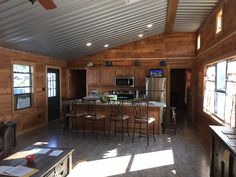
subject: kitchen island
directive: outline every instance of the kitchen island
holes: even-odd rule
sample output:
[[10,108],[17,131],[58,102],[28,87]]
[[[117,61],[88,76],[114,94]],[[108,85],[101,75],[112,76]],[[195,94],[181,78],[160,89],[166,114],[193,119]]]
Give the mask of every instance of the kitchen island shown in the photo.
[[[155,134],[160,134],[161,123],[162,117],[162,111],[164,106],[166,105],[160,102],[153,101],[149,101],[149,109],[148,107],[149,114],[148,112],[149,117],[155,118]],[[129,130],[131,134],[134,125],[133,110],[131,102],[132,101],[126,100],[123,103],[123,109],[124,113],[122,114],[126,114],[130,116],[129,123]],[[96,106],[97,112],[98,113],[106,115],[106,127],[108,127],[109,119],[108,115],[109,117],[108,103],[101,103],[101,102],[97,100],[96,102]],[[79,112],[85,111],[84,110],[82,100],[78,100],[77,103],[77,107]],[[103,131],[103,127],[102,122],[98,122],[97,128],[95,129]],[[88,123],[85,129],[90,129],[92,126]],[[79,121],[79,127],[81,130],[82,126],[82,121]],[[113,131],[114,127],[113,123],[111,126],[111,131]],[[146,130],[146,127],[142,127],[142,130]],[[121,128],[121,125],[118,125],[118,129]],[[150,133],[152,133],[152,131],[150,128]]]

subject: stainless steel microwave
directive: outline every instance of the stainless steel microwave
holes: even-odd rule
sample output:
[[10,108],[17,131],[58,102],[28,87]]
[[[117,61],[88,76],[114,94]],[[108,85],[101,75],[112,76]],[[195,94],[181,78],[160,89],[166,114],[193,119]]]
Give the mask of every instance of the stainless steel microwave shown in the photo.
[[134,77],[130,76],[119,76],[121,77],[116,77],[116,86],[121,86],[126,87],[124,86],[129,87],[134,87]]

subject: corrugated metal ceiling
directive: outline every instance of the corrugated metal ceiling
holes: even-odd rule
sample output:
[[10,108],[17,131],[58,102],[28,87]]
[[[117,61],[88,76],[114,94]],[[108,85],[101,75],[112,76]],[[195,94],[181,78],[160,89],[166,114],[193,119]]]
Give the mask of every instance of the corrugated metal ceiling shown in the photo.
[[[168,0],[143,0],[127,5],[125,0],[53,0],[57,8],[47,12],[38,2],[33,5],[27,0],[11,0],[3,2],[7,0],[0,0],[0,29],[0,46],[2,47],[14,49],[68,60],[91,54],[105,50],[104,45],[109,43],[109,48],[115,47],[133,41],[139,40],[138,35],[143,33],[145,37],[159,34],[166,31],[167,10]],[[196,31],[201,24],[209,15],[218,0],[180,0],[175,22],[174,27],[174,31]],[[147,24],[153,24],[153,28],[146,28]],[[89,48],[85,44],[89,42],[93,43]]]
[[[142,0],[132,4],[127,5],[125,0],[54,0],[58,8],[48,11],[45,10],[37,3],[33,5],[27,0],[21,0],[13,1],[11,0],[0,5],[0,46],[59,58],[68,59],[76,58],[104,50],[104,44],[109,44],[109,47],[112,47],[138,40],[138,35],[144,32],[144,37],[159,34],[165,32],[167,11],[167,0]],[[86,42],[92,42],[92,46],[86,47]],[[153,27],[149,29],[145,26],[152,23]]]
[[179,32],[195,32],[206,19],[210,14],[215,6],[218,2],[218,0],[179,0],[179,5],[178,7],[174,25],[174,31]]

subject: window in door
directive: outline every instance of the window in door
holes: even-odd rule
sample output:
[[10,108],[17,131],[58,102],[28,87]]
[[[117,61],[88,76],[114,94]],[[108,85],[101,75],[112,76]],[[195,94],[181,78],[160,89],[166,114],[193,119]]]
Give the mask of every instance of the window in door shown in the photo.
[[48,78],[47,76],[48,80],[48,97],[55,97],[56,95],[56,73],[48,73]]

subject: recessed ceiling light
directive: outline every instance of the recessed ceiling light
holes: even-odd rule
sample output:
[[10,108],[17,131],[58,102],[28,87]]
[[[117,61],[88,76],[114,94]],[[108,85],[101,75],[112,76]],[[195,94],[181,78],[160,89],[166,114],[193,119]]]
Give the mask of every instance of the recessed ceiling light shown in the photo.
[[138,37],[141,38],[143,37],[143,34],[139,34]]
[[130,4],[135,3],[141,0],[126,0],[126,4]]
[[109,45],[110,44],[105,44],[104,46],[106,49]]
[[90,42],[85,45],[90,46],[93,44]]
[[150,28],[154,25],[152,24],[148,24],[147,27]]

